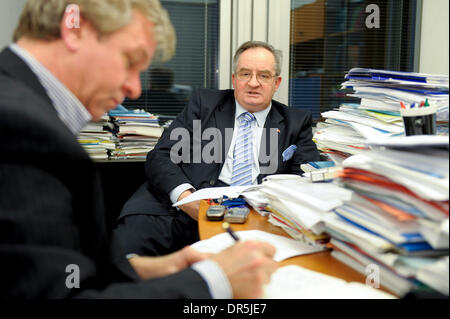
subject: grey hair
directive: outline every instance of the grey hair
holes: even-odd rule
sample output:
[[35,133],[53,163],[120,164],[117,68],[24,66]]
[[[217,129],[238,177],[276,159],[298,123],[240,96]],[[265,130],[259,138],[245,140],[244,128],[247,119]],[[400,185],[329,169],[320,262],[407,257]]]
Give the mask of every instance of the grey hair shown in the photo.
[[21,37],[26,36],[37,39],[46,40],[60,39],[60,24],[66,9],[70,5],[75,5],[79,7],[81,16],[91,23],[101,35],[107,34],[116,31],[130,23],[133,18],[133,10],[137,10],[146,16],[148,20],[154,24],[154,34],[157,45],[157,53],[156,58],[164,61],[170,59],[173,55],[175,51],[176,39],[175,31],[167,13],[158,0],[28,0],[23,10],[13,36],[14,43]]
[[241,54],[245,51],[249,49],[256,48],[263,48],[271,52],[275,59],[275,75],[278,76],[281,74],[282,60],[282,51],[276,49],[271,45],[265,42],[259,41],[247,41],[240,46],[236,51],[233,60],[233,72],[236,73],[237,69],[238,62]]

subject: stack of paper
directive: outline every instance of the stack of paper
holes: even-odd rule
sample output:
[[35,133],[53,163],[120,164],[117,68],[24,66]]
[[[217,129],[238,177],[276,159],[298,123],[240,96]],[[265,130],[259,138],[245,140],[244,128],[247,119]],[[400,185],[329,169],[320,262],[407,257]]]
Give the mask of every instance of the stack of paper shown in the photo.
[[145,160],[147,153],[152,150],[158,141],[164,129],[160,127],[158,117],[142,110],[128,110],[123,107],[118,108],[109,112],[109,113],[116,127],[116,133],[118,140],[116,147],[111,153],[111,159],[138,159]]
[[79,142],[82,146],[88,153],[92,159],[97,160],[108,160],[109,156],[109,152],[115,149],[116,138],[112,132],[113,126],[108,115],[104,115],[100,122],[90,122],[83,128],[78,137]]
[[269,216],[268,221],[277,226],[281,227],[292,237],[312,245],[322,245],[328,242],[329,238],[324,232],[323,216],[342,204],[344,199],[350,199],[352,192],[334,184],[329,183],[319,184],[314,184],[308,179],[295,175],[273,175],[266,178],[257,190],[244,191],[242,195],[251,206],[257,211]]
[[342,89],[351,89],[355,92],[346,95],[353,97],[360,98],[360,103],[348,103],[340,105],[338,109],[321,113],[323,121],[316,124],[313,138],[321,152],[329,156],[337,165],[350,156],[357,154],[366,149],[365,144],[367,140],[383,139],[387,137],[404,135],[404,124],[400,114],[401,102],[408,106],[415,102],[418,108],[420,103],[428,100],[429,105],[437,107],[437,134],[448,136],[449,84],[448,76],[433,75],[414,73],[355,68],[350,70],[345,77],[346,81],[342,85]]
[[342,88],[349,88],[354,90],[354,93],[348,95],[351,96],[361,98],[360,107],[362,109],[375,110],[398,115],[400,108],[400,101],[406,105],[419,104],[428,100],[430,106],[436,106],[437,110],[437,116],[438,126],[438,133],[443,134],[448,133],[449,107],[449,79],[448,75],[434,75],[421,73],[403,72],[357,68],[350,70],[345,77],[347,81],[342,84]]
[[366,150],[365,142],[369,139],[373,139],[382,138],[404,134],[402,118],[398,115],[388,114],[379,112],[360,109],[358,104],[343,104],[336,110],[325,112],[321,114],[325,121],[317,123],[313,139],[321,152],[327,155],[337,164],[342,164],[342,161],[351,156]]
[[339,278],[331,276],[294,265],[280,267],[271,277],[270,283],[264,288],[264,298],[271,299],[395,299],[396,297],[372,286],[357,282],[347,282]]
[[[353,191],[352,198],[333,210],[335,214],[328,214],[323,217],[326,232],[333,238],[330,243],[334,250],[332,255],[357,270],[363,273],[369,265],[376,265],[383,285],[400,296],[419,286],[419,281],[433,288],[437,276],[444,280],[447,275],[446,295],[448,292],[448,262],[446,272],[436,270],[434,273],[427,270],[443,256],[448,256],[449,240],[449,153],[449,139],[444,136],[409,136],[368,142],[367,146],[372,149],[350,157],[343,162],[344,169],[338,181],[342,186]],[[420,281],[419,272],[426,279],[432,278],[428,282]]]

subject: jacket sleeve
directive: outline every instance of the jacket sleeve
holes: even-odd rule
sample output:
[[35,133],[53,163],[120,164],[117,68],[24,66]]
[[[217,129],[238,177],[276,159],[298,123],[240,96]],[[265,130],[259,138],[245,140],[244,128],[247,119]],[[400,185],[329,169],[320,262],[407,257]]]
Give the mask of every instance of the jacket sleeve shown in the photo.
[[[198,89],[193,95],[185,109],[179,114],[169,127],[164,132],[154,149],[147,155],[146,170],[147,178],[152,190],[161,195],[167,195],[176,187],[185,183],[193,184],[184,173],[180,164],[183,163],[189,163],[193,160],[192,157],[194,130],[200,129],[201,111],[201,99]],[[194,121],[199,119],[199,122]],[[195,124],[198,123],[198,128]]]

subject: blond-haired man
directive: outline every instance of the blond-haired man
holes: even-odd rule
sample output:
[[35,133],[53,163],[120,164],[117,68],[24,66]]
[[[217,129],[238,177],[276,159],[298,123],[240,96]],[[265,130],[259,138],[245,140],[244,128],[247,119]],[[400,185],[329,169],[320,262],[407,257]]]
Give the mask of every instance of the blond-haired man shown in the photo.
[[276,266],[272,259],[275,250],[272,246],[256,242],[241,243],[210,258],[188,247],[178,252],[162,257],[134,257],[128,262],[124,257],[112,260],[106,229],[101,185],[95,166],[77,142],[76,135],[89,120],[98,120],[103,113],[113,108],[126,97],[137,98],[141,92],[139,73],[147,69],[155,54],[168,59],[174,52],[174,32],[167,15],[158,0],[29,0],[25,7],[14,35],[14,43],[0,53],[0,154],[0,254],[2,262],[0,298],[55,298],[78,297],[125,298],[251,298],[261,296],[263,284],[267,282]]

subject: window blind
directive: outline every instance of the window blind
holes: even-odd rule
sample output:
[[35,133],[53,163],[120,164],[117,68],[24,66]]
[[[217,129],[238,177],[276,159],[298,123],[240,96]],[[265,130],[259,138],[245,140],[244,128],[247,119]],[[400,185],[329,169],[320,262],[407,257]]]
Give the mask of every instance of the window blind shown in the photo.
[[289,103],[291,107],[309,110],[317,121],[320,117],[320,113],[339,106],[342,102],[352,102],[351,98],[345,97],[345,92],[339,88],[347,71],[354,67],[385,69],[400,71],[414,71],[414,49],[416,0],[384,0],[379,1],[349,0],[291,0],[291,8],[289,98]]
[[193,90],[200,87],[205,88],[218,88],[217,70],[218,66],[219,18],[219,9],[218,0],[189,0],[177,1],[161,0],[163,7],[167,10],[176,32],[177,43],[175,56],[169,61],[165,63],[153,63],[148,70],[141,75],[141,82],[143,90],[141,97],[136,100],[125,99],[123,105],[129,109],[140,108],[152,113],[162,115],[162,117],[170,118],[175,116],[183,109],[190,97]]

